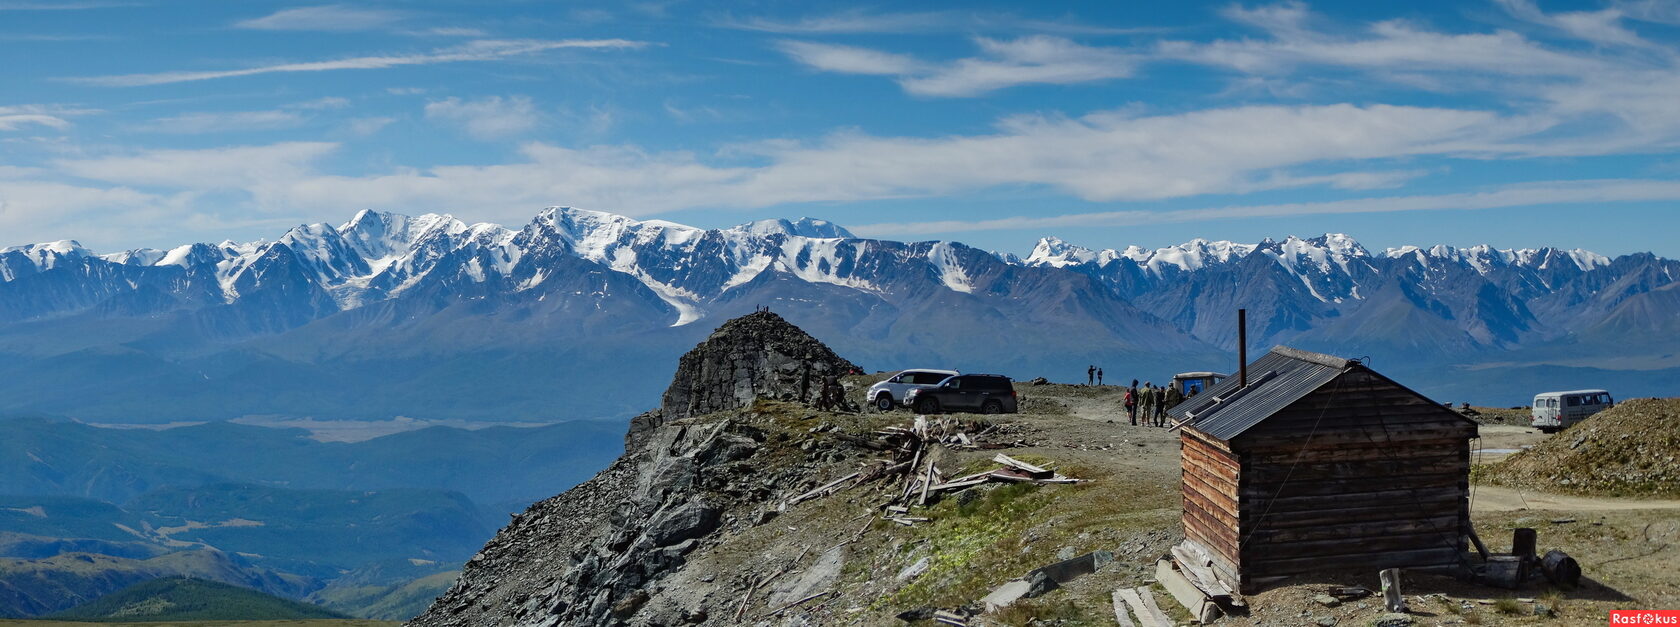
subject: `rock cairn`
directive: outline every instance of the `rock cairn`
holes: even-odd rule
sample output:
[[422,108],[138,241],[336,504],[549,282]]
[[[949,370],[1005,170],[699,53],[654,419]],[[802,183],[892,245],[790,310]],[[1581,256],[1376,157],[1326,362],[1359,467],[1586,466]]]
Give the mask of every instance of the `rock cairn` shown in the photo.
[[681,358],[671,385],[664,393],[660,410],[662,421],[746,407],[758,398],[810,402],[819,394],[826,376],[861,372],[857,366],[839,356],[819,341],[773,312],[760,311],[730,320]]

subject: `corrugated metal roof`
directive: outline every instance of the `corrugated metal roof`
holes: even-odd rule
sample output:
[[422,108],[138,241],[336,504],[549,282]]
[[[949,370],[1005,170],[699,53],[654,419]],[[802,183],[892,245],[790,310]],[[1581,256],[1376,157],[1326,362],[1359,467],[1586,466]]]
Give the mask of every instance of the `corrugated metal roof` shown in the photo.
[[1357,363],[1343,358],[1279,346],[1248,365],[1249,387],[1241,388],[1237,377],[1228,378],[1168,411],[1172,418],[1213,437],[1227,441],[1253,427],[1273,414],[1331,381]]

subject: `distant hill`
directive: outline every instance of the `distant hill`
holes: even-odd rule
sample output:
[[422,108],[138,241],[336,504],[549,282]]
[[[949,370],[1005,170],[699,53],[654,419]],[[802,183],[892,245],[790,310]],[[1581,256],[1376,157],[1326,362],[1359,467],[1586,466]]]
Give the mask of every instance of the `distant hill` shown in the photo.
[[[510,512],[578,483],[617,456],[622,449],[623,424],[583,420],[536,427],[495,427],[471,430],[433,426],[352,443],[315,441],[302,429],[274,428],[219,422],[161,430],[101,428],[81,423],[34,418],[0,419],[0,494],[75,496],[122,504],[140,495],[165,487],[189,487],[221,483],[256,483],[298,489],[370,490],[421,488],[461,491],[475,502]],[[0,531],[37,532],[4,523],[7,518],[32,524],[67,525],[66,519],[29,521],[0,504]]]
[[142,582],[104,596],[85,604],[45,617],[50,619],[105,622],[141,622],[211,620],[289,620],[346,617],[326,608],[277,597],[246,588],[200,579],[181,577],[168,577]]
[[280,596],[301,597],[321,585],[315,579],[275,571],[253,565],[239,556],[215,550],[188,550],[146,559],[132,559],[85,553],[66,553],[42,559],[0,558],[0,617],[16,618],[37,616],[65,610],[135,584],[159,578],[184,576],[233,584]]

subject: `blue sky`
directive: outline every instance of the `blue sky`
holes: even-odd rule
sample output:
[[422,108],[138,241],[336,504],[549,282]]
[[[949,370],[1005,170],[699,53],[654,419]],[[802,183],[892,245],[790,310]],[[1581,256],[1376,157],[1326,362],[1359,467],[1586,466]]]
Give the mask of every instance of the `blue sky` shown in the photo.
[[0,0],[0,245],[75,238],[98,251],[277,236],[294,223],[344,221],[358,209],[450,213],[464,220],[521,225],[545,205],[569,205],[716,228],[765,217],[823,216],[868,236],[905,240],[950,239],[1022,254],[1046,234],[1091,247],[1164,246],[1199,237],[1244,241],[1346,231],[1373,249],[1408,244],[1583,247],[1608,254],[1648,251],[1680,258],[1680,2],[1540,3],[1518,0],[1460,3],[1060,3],[512,2],[430,1],[367,3]]

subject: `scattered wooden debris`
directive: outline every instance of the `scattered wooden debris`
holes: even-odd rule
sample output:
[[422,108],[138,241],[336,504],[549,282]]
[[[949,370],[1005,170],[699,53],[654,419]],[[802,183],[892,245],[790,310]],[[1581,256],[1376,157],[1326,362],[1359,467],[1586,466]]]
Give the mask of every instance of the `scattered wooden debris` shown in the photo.
[[739,623],[750,605],[753,595],[767,584],[790,570],[801,561],[808,550],[807,545],[796,558],[785,565],[779,570],[760,580],[749,588],[743,595],[734,617],[734,622]]
[[1116,592],[1123,597],[1141,627],[1172,627],[1173,623],[1168,618],[1155,604],[1150,590],[1146,587],[1122,589]]
[[1136,627],[1136,624],[1132,621],[1130,613],[1127,609],[1127,605],[1120,589],[1116,589],[1112,596],[1112,600],[1116,621],[1120,627]]
[[792,505],[808,500],[829,494],[836,491],[845,484],[860,477],[863,473],[859,471],[846,476],[790,499],[787,504]]
[[768,618],[776,616],[789,609],[795,608],[808,602],[834,593],[833,589],[813,594],[793,602],[787,603],[765,614],[763,618]]
[[967,627],[968,622],[965,616],[946,610],[936,610],[933,615],[933,620],[937,623],[962,627]]
[[1174,560],[1162,559],[1157,561],[1156,579],[1174,599],[1189,611],[1191,615],[1203,624],[1210,623],[1222,615],[1223,611],[1213,598],[1189,578],[1186,572],[1174,567]]

